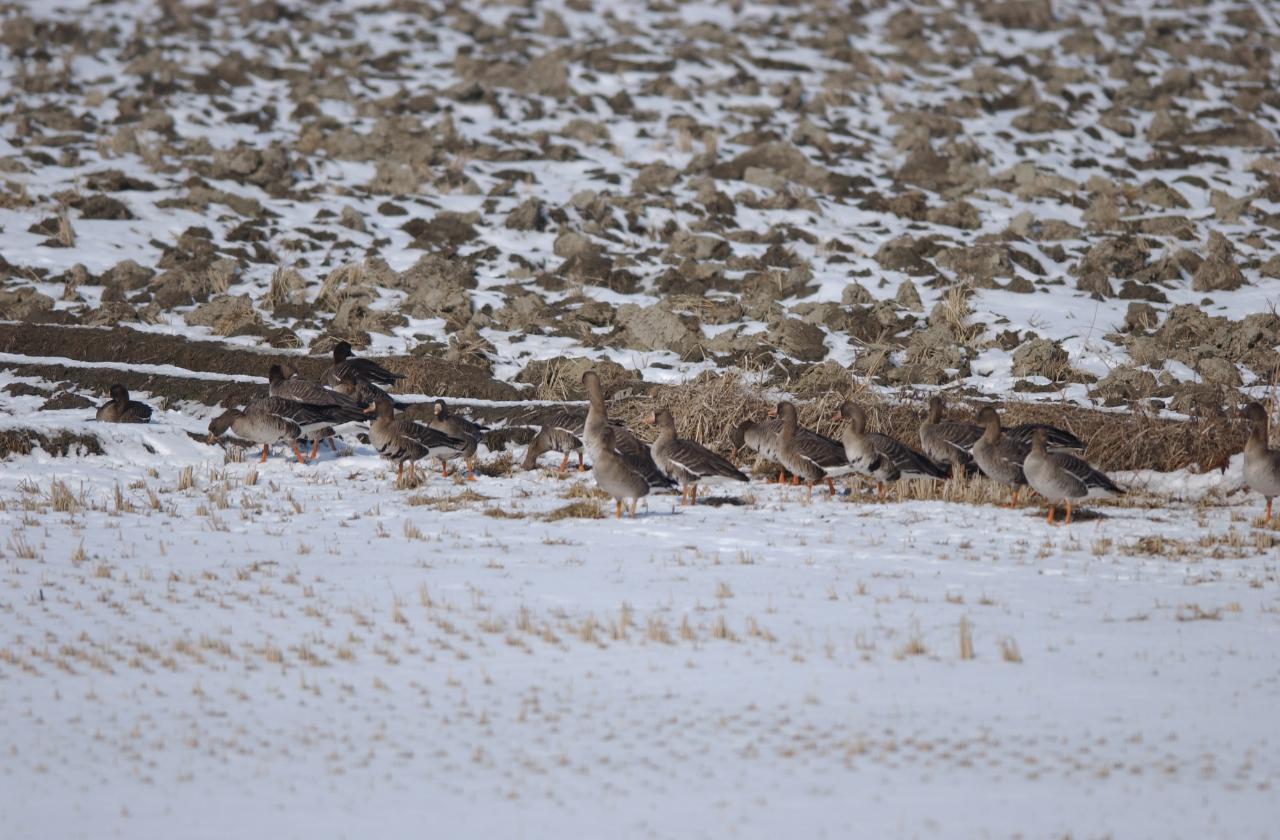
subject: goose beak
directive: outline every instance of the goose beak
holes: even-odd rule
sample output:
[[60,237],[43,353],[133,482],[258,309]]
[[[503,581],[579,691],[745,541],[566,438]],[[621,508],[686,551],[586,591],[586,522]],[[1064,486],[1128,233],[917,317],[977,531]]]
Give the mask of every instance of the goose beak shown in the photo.
[[842,410],[837,409],[832,416],[832,420],[839,421],[844,419]]
[[376,405],[370,404],[370,405],[362,410],[365,415],[372,415],[376,413]]
[[652,412],[645,416],[644,423],[651,425],[656,424],[656,413]]
[[207,444],[212,445],[216,443],[216,437],[211,431],[207,436],[206,440]]

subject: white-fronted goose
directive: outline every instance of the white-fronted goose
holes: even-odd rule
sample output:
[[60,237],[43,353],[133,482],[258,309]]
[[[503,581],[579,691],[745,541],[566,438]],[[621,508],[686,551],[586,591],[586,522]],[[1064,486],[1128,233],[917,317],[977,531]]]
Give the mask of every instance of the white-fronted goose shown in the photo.
[[[467,444],[459,454],[465,461],[468,473],[468,480],[474,481],[474,458],[478,445],[488,428],[469,419],[453,413],[442,399],[437,399],[433,405],[433,418],[427,425],[452,437],[464,440]],[[441,465],[442,475],[447,475],[447,464],[442,460]]]
[[1252,424],[1251,432],[1244,449],[1244,478],[1250,489],[1264,496],[1266,500],[1266,518],[1269,522],[1272,518],[1273,498],[1280,494],[1280,451],[1269,448],[1269,422],[1267,412],[1259,403],[1250,403],[1244,410],[1244,415]]
[[524,471],[536,468],[538,458],[542,453],[551,451],[563,453],[563,458],[558,470],[562,475],[566,470],[570,455],[576,453],[579,471],[585,470],[583,455],[583,436],[586,410],[552,406],[533,408],[512,419],[509,425],[536,428],[537,432],[527,448],[521,467]]
[[658,427],[659,433],[649,448],[654,462],[662,473],[682,488],[682,503],[697,504],[697,484],[748,482],[749,478],[723,457],[694,441],[678,438],[673,417],[668,409],[663,408],[652,413],[646,421]]
[[[921,477],[945,479],[948,472],[924,455],[912,449],[891,436],[880,433],[866,432],[866,416],[864,411],[851,401],[845,401],[838,410],[837,417],[845,421],[843,440],[847,458],[852,465],[861,467],[877,481],[877,494],[882,500],[887,494],[887,485],[904,477]],[[876,457],[870,457],[870,452],[874,452]],[[853,464],[855,455],[858,464]]]
[[345,341],[339,341],[333,348],[333,363],[323,377],[323,384],[336,388],[346,378],[350,377],[377,386],[389,386],[404,378],[402,374],[393,373],[372,360],[353,356],[351,345]]
[[594,462],[596,458],[595,447],[603,441],[603,433],[605,429],[611,430],[610,443],[612,450],[625,460],[629,467],[644,478],[651,490],[667,490],[675,487],[675,483],[659,470],[652,457],[649,446],[625,427],[610,422],[599,378],[595,371],[587,370],[581,380],[588,393],[589,403],[587,414],[584,420],[583,435],[584,446]]
[[[782,423],[781,419],[776,416],[776,409],[770,409],[770,417],[760,421],[744,420],[731,431],[731,440],[736,450],[747,449],[768,460],[779,464],[778,449]],[[810,438],[835,450],[839,450],[840,444],[827,436],[803,426],[797,426],[796,433],[797,437]],[[786,479],[785,469],[778,474],[777,483],[784,483]],[[774,479],[768,481],[773,484]]]
[[152,409],[144,403],[131,400],[127,389],[121,384],[117,383],[110,387],[110,400],[99,407],[96,412],[96,419],[101,422],[122,423],[148,423],[152,414]]
[[843,446],[821,435],[799,435],[798,419],[794,405],[787,401],[779,403],[774,411],[781,424],[777,446],[778,461],[784,469],[807,485],[807,496],[811,499],[813,484],[826,479],[830,494],[834,496],[834,486],[830,476],[848,466]]
[[944,402],[940,395],[929,398],[927,415],[919,428],[919,436],[924,454],[935,463],[949,470],[953,473],[966,469],[972,460],[970,452],[973,445],[983,434],[982,428],[973,424],[944,420],[943,415]]
[[1031,446],[1002,433],[999,415],[990,405],[980,409],[976,419],[985,432],[972,446],[972,455],[975,463],[980,471],[991,480],[1013,488],[1013,494],[1009,507],[1016,507],[1021,488],[1027,484],[1023,466]]
[[218,437],[230,430],[239,437],[263,445],[260,462],[266,461],[270,447],[278,443],[289,445],[300,463],[305,462],[299,447],[299,440],[314,434],[325,426],[348,421],[348,411],[339,407],[317,407],[275,397],[267,397],[250,402],[243,410],[231,409],[210,421],[208,443],[214,443]]
[[405,463],[411,464],[425,457],[433,457],[447,460],[458,456],[466,447],[468,442],[417,422],[405,415],[396,415],[392,401],[385,396],[378,399],[370,410],[376,416],[369,428],[370,442],[382,457],[397,464],[397,480],[401,478]]
[[636,516],[637,500],[650,492],[650,483],[615,446],[615,430],[606,424],[602,429],[594,430],[593,459],[593,475],[598,486],[615,500],[615,516],[621,518],[624,507],[628,502],[632,519]]
[[1073,502],[1077,499],[1106,497],[1125,493],[1103,473],[1093,467],[1083,459],[1068,453],[1047,451],[1045,430],[1037,430],[1033,433],[1031,449],[1023,464],[1023,470],[1028,484],[1050,503],[1046,521],[1053,525],[1057,504],[1066,502],[1066,524],[1071,523]]
[[[329,408],[340,408],[346,410],[350,416],[350,421],[360,421],[364,419],[361,405],[347,395],[320,384],[300,377],[293,367],[274,364],[269,367],[269,396],[289,400],[310,406]],[[321,440],[328,440],[331,450],[337,451],[332,439],[334,432],[332,428],[319,429],[310,439],[312,446],[309,458],[316,459]]]

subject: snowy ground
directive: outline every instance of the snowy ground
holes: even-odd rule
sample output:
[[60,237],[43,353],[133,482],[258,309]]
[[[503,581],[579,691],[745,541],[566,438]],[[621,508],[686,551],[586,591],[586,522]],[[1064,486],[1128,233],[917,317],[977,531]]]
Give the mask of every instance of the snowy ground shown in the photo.
[[[803,502],[799,491],[753,484],[742,503],[675,511],[669,498],[653,498],[638,521],[546,519],[592,481],[533,473],[463,485],[435,476],[417,491],[398,491],[367,447],[303,467],[284,460],[222,463],[221,452],[168,429],[118,429],[108,457],[11,460],[0,479],[3,593],[0,603],[4,823],[11,836],[409,836],[598,836],[609,831],[628,836],[1266,836],[1273,830],[1280,769],[1280,606],[1276,531],[1260,527],[1258,503],[1103,509],[1101,518],[1053,529],[1031,508],[1009,511],[946,503]],[[971,629],[973,659],[961,657],[962,622]],[[178,490],[185,464],[193,486]]]

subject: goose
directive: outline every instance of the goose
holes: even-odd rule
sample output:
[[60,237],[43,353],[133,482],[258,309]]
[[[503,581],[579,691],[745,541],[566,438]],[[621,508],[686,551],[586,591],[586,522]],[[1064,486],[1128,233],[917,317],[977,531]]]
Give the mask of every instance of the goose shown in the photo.
[[1247,484],[1252,491],[1259,493],[1266,498],[1266,518],[1268,522],[1272,519],[1273,501],[1274,497],[1280,494],[1280,451],[1269,448],[1269,425],[1267,411],[1257,402],[1248,405],[1244,410],[1244,416],[1251,422],[1252,428],[1244,448],[1244,477]]
[[402,476],[405,463],[411,464],[425,457],[433,457],[445,460],[458,456],[468,446],[468,441],[442,432],[420,423],[403,414],[397,416],[391,400],[385,396],[378,399],[367,412],[372,412],[375,417],[369,428],[369,440],[383,458],[397,463],[397,482]]
[[585,412],[561,407],[538,407],[526,412],[513,420],[511,425],[528,426],[538,430],[527,449],[520,468],[530,471],[536,467],[538,457],[544,452],[553,451],[563,453],[563,458],[559,468],[559,473],[564,474],[571,454],[576,453],[580,472],[585,470],[582,438],[584,426]]
[[122,384],[116,383],[111,386],[109,391],[111,399],[103,404],[97,409],[95,417],[98,421],[116,423],[149,423],[152,413],[152,409],[144,403],[131,400],[128,390]]
[[615,500],[615,517],[621,519],[624,506],[628,501],[631,515],[635,519],[638,499],[649,494],[651,487],[649,480],[633,465],[632,461],[615,448],[615,430],[607,425],[593,433],[596,438],[593,447],[593,474],[598,487]]
[[[268,372],[268,391],[270,396],[313,406],[326,407],[339,407],[348,411],[352,420],[363,420],[362,406],[346,394],[299,376],[297,370],[290,365],[272,364]],[[335,433],[332,428],[319,429],[311,439],[312,447],[309,458],[316,459],[321,440],[327,440],[332,451],[337,451],[332,439]]]
[[324,375],[322,382],[331,387],[337,387],[348,375],[357,380],[377,386],[389,386],[404,378],[402,374],[393,373],[373,360],[354,357],[350,343],[340,340],[333,348],[333,362]]
[[[745,448],[770,461],[778,463],[778,441],[782,426],[782,420],[775,416],[761,421],[743,420],[730,433],[731,441],[738,452]],[[808,437],[838,448],[839,444],[830,438],[806,427],[798,426],[796,431],[797,437]],[[786,476],[786,470],[780,470],[776,483],[784,483]],[[776,415],[776,410],[771,409],[770,414]],[[774,483],[774,479],[770,479],[768,483]]]
[[1031,446],[1006,434],[1002,434],[999,415],[990,405],[979,410],[976,419],[984,430],[983,435],[973,444],[972,451],[973,460],[981,472],[993,481],[1014,488],[1009,508],[1016,507],[1021,489],[1027,482],[1023,465]]
[[229,430],[242,438],[262,445],[260,463],[265,461],[273,444],[284,443],[291,447],[299,463],[306,463],[299,448],[299,440],[327,426],[349,421],[349,411],[340,407],[313,406],[275,397],[256,399],[243,409],[231,409],[210,421],[207,442],[211,444]]
[[594,463],[596,459],[596,448],[603,445],[605,429],[610,431],[610,448],[627,462],[630,468],[642,476],[651,490],[667,490],[675,488],[675,483],[659,470],[651,454],[649,446],[620,424],[613,423],[609,420],[599,377],[593,370],[584,371],[581,381],[589,395],[589,404],[583,427],[583,444]]
[[935,463],[948,469],[954,474],[968,468],[972,461],[970,449],[983,433],[982,428],[972,424],[943,420],[943,399],[936,395],[929,399],[926,419],[919,425],[919,436],[923,453]]
[[662,473],[682,488],[682,504],[697,504],[697,484],[748,482],[749,478],[725,458],[694,441],[678,438],[673,416],[667,408],[657,410],[649,415],[646,422],[657,426],[659,430],[658,436],[649,447],[654,462]]
[[773,412],[781,422],[777,448],[778,461],[784,468],[806,484],[808,489],[807,497],[812,499],[812,489],[815,482],[826,480],[830,495],[834,496],[834,485],[831,477],[849,465],[842,445],[815,433],[804,435],[800,434],[795,406],[786,400],[779,403]]
[[1033,432],[1031,448],[1023,463],[1023,471],[1029,486],[1049,501],[1049,507],[1046,522],[1054,524],[1057,504],[1066,502],[1066,525],[1071,523],[1073,502],[1078,499],[1104,497],[1124,494],[1123,490],[1115,485],[1105,474],[1091,466],[1087,461],[1069,453],[1051,452],[1046,449],[1046,432],[1042,429]]
[[877,480],[877,496],[883,500],[887,495],[887,484],[905,477],[916,476],[943,479],[947,478],[947,472],[924,455],[912,449],[889,435],[866,432],[866,416],[864,411],[851,401],[845,401],[837,410],[837,418],[845,421],[842,438],[847,460],[854,469]]
[[[431,428],[467,442],[467,444],[459,454],[465,461],[467,468],[469,481],[474,481],[474,457],[479,443],[488,428],[450,411],[444,400],[438,399],[433,403],[433,418],[426,424]],[[448,475],[446,462],[441,461],[442,475]]]

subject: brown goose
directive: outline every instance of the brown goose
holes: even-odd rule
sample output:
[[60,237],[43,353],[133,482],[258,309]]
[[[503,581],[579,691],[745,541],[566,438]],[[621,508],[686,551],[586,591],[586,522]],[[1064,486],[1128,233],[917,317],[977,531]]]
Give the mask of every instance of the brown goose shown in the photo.
[[1009,508],[1016,507],[1021,488],[1027,484],[1023,465],[1031,446],[1002,433],[999,415],[990,405],[980,409],[976,419],[985,432],[972,446],[973,459],[979,470],[991,480],[1014,488]]
[[[468,480],[474,481],[474,455],[487,427],[474,422],[469,419],[453,413],[443,400],[437,399],[433,406],[433,419],[426,424],[431,428],[467,442],[467,444],[459,454],[465,461],[468,472]],[[447,475],[447,464],[442,459],[441,466],[442,475]]]
[[1033,433],[1031,449],[1023,464],[1023,470],[1028,484],[1050,502],[1046,522],[1053,524],[1057,504],[1066,502],[1066,525],[1071,523],[1073,502],[1078,499],[1104,497],[1124,494],[1123,490],[1115,485],[1104,473],[1094,468],[1085,460],[1069,453],[1051,452],[1046,449],[1046,434],[1044,430],[1037,430]]
[[577,453],[578,471],[585,471],[582,436],[584,432],[586,410],[552,406],[534,408],[513,419],[509,425],[530,427],[538,430],[526,451],[521,468],[529,471],[536,467],[538,457],[545,452],[553,451],[563,453],[563,458],[559,468],[561,475],[565,472],[571,454]]
[[592,433],[596,438],[593,445],[593,475],[598,486],[615,500],[615,516],[620,519],[625,505],[628,501],[631,515],[635,519],[638,499],[650,493],[650,482],[634,466],[631,461],[615,448],[615,429],[606,425]]
[[830,495],[834,496],[834,485],[830,476],[847,467],[848,463],[843,446],[823,436],[799,434],[798,419],[794,405],[786,400],[778,404],[774,412],[782,424],[778,439],[777,453],[779,464],[806,484],[808,498],[812,498],[812,489],[815,482],[827,481]]
[[391,400],[385,396],[378,399],[370,410],[376,415],[369,428],[370,442],[384,458],[397,463],[397,480],[401,479],[405,463],[411,464],[425,457],[448,459],[458,456],[467,446],[467,441],[431,428],[404,415],[397,416]]
[[333,363],[326,372],[322,380],[325,385],[336,388],[345,379],[349,377],[377,386],[389,386],[404,378],[402,374],[393,373],[374,361],[353,356],[351,345],[345,341],[340,341],[333,347]]
[[[776,416],[776,409],[770,409],[770,418],[760,421],[744,420],[731,431],[731,440],[736,450],[740,451],[745,448],[770,461],[778,463],[778,443],[783,421]],[[839,448],[839,442],[806,427],[798,426],[796,431],[797,437],[809,437],[833,447]],[[775,481],[782,484],[786,478],[786,473],[783,469]],[[770,479],[768,483],[774,483],[774,479]]]
[[877,496],[883,500],[887,494],[887,484],[898,481],[902,477],[923,477],[945,479],[948,473],[928,458],[892,437],[884,434],[866,432],[866,416],[864,411],[851,401],[845,401],[838,410],[837,418],[846,422],[842,436],[847,459],[851,464],[877,480]]
[[972,460],[970,449],[983,433],[982,428],[971,424],[943,420],[943,399],[935,395],[928,400],[928,413],[918,430],[923,453],[935,463],[949,469],[953,474],[966,469]]
[[653,460],[663,474],[682,487],[682,503],[696,504],[698,483],[748,482],[749,478],[723,457],[694,441],[678,438],[673,417],[668,409],[662,408],[649,415],[646,422],[656,425],[659,430],[658,436],[649,447]]
[[272,445],[283,442],[291,447],[299,463],[305,463],[299,448],[299,440],[327,426],[349,421],[348,410],[338,407],[317,407],[275,397],[267,397],[250,402],[243,410],[231,409],[210,421],[207,441],[211,444],[219,437],[230,430],[239,437],[263,445],[260,462],[265,461]]
[[629,430],[619,424],[615,425],[609,420],[599,377],[594,371],[588,370],[581,377],[589,397],[589,405],[583,428],[583,442],[594,463],[596,457],[595,448],[603,439],[603,431],[608,428],[611,432],[611,448],[624,459],[633,470],[643,476],[651,490],[673,489],[676,484],[659,470],[652,457],[649,446],[640,440]]
[[148,423],[152,414],[152,409],[144,403],[131,400],[127,389],[121,384],[117,383],[110,387],[110,400],[98,408],[95,416],[98,421],[116,423]]
[[1251,422],[1252,428],[1244,449],[1244,478],[1250,489],[1266,497],[1266,521],[1272,520],[1273,498],[1280,494],[1280,451],[1269,448],[1269,424],[1267,412],[1261,405],[1255,402],[1248,405],[1244,410],[1244,416]]
[[[291,365],[283,366],[274,363],[268,370],[269,396],[289,400],[311,406],[343,408],[350,412],[354,421],[363,419],[362,406],[345,394],[315,382],[301,378]],[[321,440],[328,440],[331,450],[337,451],[332,439],[335,433],[332,428],[319,429],[311,440],[312,446],[309,458],[316,459]]]

